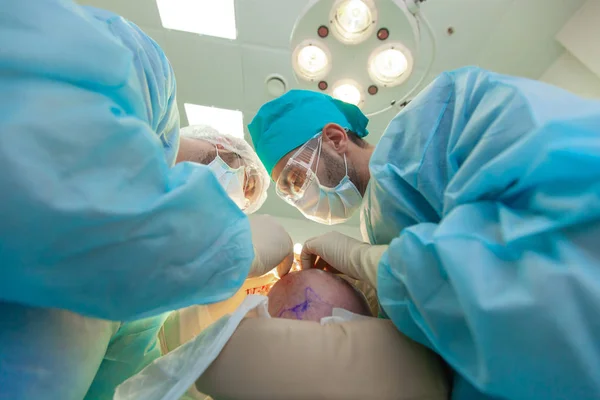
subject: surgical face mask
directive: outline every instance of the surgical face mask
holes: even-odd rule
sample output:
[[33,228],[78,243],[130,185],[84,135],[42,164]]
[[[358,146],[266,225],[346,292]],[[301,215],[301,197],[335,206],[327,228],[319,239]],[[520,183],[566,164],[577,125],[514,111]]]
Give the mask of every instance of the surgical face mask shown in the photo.
[[217,178],[217,179],[232,200],[243,210],[248,207],[248,202],[245,196],[244,186],[245,174],[245,168],[242,166],[238,168],[231,168],[217,153],[216,158],[207,165],[213,172]]
[[346,166],[346,174],[339,184],[333,188],[329,188],[322,185],[319,181],[317,175],[312,179],[304,195],[295,202],[295,206],[309,219],[322,224],[332,225],[342,223],[348,220],[360,206],[362,202],[362,196],[347,174],[347,164]]
[[[344,155],[345,175],[336,187],[331,188],[323,186],[319,181],[318,176],[311,169],[314,159],[314,154],[318,154],[315,169],[317,171],[322,145],[319,137],[317,147],[310,141],[295,153],[282,172],[278,181],[276,189],[279,196],[302,212],[305,217],[318,223],[330,225],[346,222],[360,206],[362,202],[362,196],[349,177],[346,157]],[[301,184],[287,182],[287,176],[301,177]],[[297,191],[293,189],[294,185],[301,187]]]

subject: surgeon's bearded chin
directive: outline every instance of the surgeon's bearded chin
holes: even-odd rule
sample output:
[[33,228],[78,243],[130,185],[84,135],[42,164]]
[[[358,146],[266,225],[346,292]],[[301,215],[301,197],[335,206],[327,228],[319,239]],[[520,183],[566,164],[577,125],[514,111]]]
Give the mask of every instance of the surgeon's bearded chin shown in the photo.
[[[320,170],[319,179],[320,183],[324,186],[332,188],[336,187],[344,177],[346,173],[346,166],[344,162],[344,156],[337,153],[334,155],[330,154],[326,149],[322,149],[320,157],[320,161],[319,172]],[[368,180],[363,184],[356,169],[347,156],[347,166],[349,179],[354,183],[361,194],[364,194]]]

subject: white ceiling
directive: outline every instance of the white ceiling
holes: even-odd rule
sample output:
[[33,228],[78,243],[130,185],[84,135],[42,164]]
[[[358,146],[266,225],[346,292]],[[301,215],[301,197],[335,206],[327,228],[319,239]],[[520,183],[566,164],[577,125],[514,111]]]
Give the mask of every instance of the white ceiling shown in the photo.
[[[163,48],[174,68],[178,84],[178,101],[183,126],[187,125],[183,104],[192,103],[242,111],[247,125],[261,105],[270,99],[264,84],[266,77],[274,73],[281,74],[292,86],[294,82],[291,64],[291,52],[288,46],[290,35],[296,19],[309,0],[239,0],[235,1],[238,39],[234,41],[163,29],[155,0],[82,0],[78,3],[108,9],[129,19],[138,25]],[[561,54],[563,50],[554,37],[586,0],[429,0],[422,4],[422,10],[431,23],[437,36],[438,50],[432,73],[426,83],[442,71],[468,65],[476,65],[499,72],[538,79]],[[261,212],[288,218],[302,218],[298,212],[271,193]],[[373,118],[369,126],[371,133],[369,141],[376,143],[394,113],[386,113]],[[453,27],[455,33],[449,37],[446,33],[448,27]],[[357,225],[357,217],[348,223]],[[425,48],[430,45],[425,39]]]

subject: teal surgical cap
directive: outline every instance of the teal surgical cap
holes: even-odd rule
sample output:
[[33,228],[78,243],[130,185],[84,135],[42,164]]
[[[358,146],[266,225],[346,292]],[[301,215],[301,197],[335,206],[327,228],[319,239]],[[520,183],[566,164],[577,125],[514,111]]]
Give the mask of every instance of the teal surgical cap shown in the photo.
[[267,103],[262,106],[248,127],[256,152],[270,175],[277,162],[292,150],[304,144],[318,133],[329,123],[335,123],[355,133],[360,137],[368,136],[367,124],[369,119],[356,106],[343,102],[321,93],[304,90],[291,90],[282,96]]

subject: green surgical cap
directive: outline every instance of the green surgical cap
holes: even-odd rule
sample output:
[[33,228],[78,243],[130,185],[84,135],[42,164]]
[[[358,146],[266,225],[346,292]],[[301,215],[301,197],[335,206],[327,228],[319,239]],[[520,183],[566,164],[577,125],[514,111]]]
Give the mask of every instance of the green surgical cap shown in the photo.
[[343,102],[321,93],[304,90],[291,90],[280,97],[267,103],[262,106],[248,127],[256,152],[270,175],[277,162],[292,150],[306,143],[318,133],[329,123],[335,123],[355,133],[360,137],[365,137],[368,133],[367,129],[368,119],[356,106]]

